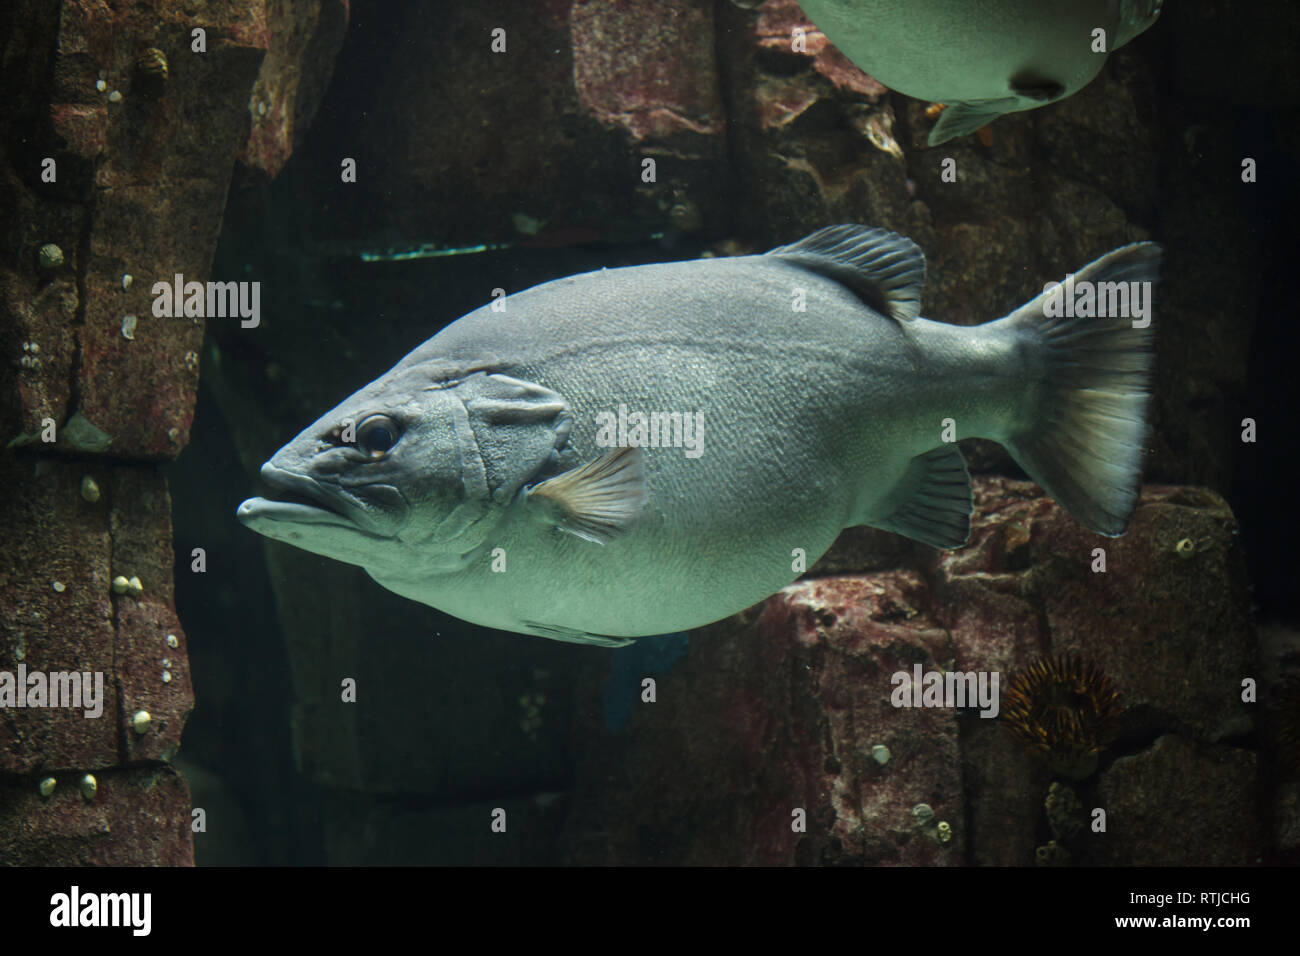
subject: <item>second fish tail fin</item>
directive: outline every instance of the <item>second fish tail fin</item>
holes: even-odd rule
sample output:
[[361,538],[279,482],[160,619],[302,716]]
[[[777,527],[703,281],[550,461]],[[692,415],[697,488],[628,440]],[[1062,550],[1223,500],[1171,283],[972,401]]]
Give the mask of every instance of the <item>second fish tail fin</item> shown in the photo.
[[1154,350],[1152,295],[1157,280],[1162,251],[1156,243],[1142,242],[1121,247],[1094,261],[1063,284],[1047,290],[1004,319],[1036,343],[1043,376],[1035,392],[1037,403],[1025,429],[1002,440],[1022,468],[1085,527],[1111,537],[1125,532],[1139,498],[1142,466],[1147,434]]

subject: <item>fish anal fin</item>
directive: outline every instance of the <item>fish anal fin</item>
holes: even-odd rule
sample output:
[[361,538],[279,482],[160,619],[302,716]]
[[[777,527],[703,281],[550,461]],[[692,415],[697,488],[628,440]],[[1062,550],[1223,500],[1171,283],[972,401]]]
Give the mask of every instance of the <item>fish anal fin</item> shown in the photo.
[[914,457],[891,498],[895,506],[891,514],[877,526],[940,549],[960,548],[969,538],[973,499],[970,477],[960,450],[954,445],[946,445]]
[[928,134],[928,144],[934,147],[956,138],[974,133],[979,129],[1007,113],[1016,111],[1022,104],[1017,96],[994,100],[950,103],[941,113],[938,121]]

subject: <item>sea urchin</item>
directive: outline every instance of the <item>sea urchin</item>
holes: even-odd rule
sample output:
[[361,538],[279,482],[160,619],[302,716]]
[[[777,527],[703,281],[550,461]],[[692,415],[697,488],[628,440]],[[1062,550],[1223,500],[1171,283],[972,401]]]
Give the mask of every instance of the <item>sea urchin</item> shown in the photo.
[[1095,771],[1099,754],[1113,740],[1122,711],[1118,693],[1102,670],[1075,657],[1060,656],[1039,658],[1013,676],[1005,693],[1003,715],[1012,733],[1045,758],[1053,771],[1073,779],[1084,779]]

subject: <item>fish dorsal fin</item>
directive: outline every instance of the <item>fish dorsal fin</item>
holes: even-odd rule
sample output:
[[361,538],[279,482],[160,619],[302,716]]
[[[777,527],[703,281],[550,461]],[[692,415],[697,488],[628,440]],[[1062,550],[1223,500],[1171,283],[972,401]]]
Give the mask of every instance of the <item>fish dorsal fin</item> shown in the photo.
[[922,291],[925,278],[925,257],[920,248],[909,239],[891,231],[852,224],[824,228],[793,244],[779,247],[766,253],[841,283],[879,312],[903,321],[911,321],[919,315]]

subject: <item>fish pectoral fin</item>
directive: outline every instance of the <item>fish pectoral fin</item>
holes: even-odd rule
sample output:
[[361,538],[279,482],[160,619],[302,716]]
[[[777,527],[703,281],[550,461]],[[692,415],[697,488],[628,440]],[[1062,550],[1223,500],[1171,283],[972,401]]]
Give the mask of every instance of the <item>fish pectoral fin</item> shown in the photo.
[[1007,113],[1016,111],[1021,105],[1019,97],[1008,97],[1003,99],[952,103],[941,113],[938,121],[928,134],[928,145],[935,146],[972,133]]
[[526,492],[527,501],[541,508],[541,513],[561,530],[593,543],[604,544],[631,526],[640,514],[646,499],[644,452],[639,446],[618,449],[531,487]]
[[903,321],[913,320],[919,315],[922,291],[925,279],[925,257],[920,248],[909,239],[888,230],[852,224],[825,227],[795,243],[771,250],[767,255],[774,256],[840,283],[877,311]]
[[635,642],[633,638],[603,636],[561,626],[547,625],[531,621],[522,621],[521,624],[533,635],[563,642],[614,648],[627,646]]
[[963,546],[969,538],[973,499],[970,477],[960,450],[954,446],[944,446],[914,457],[892,497],[898,503],[889,517],[877,526],[940,549],[951,549]]

